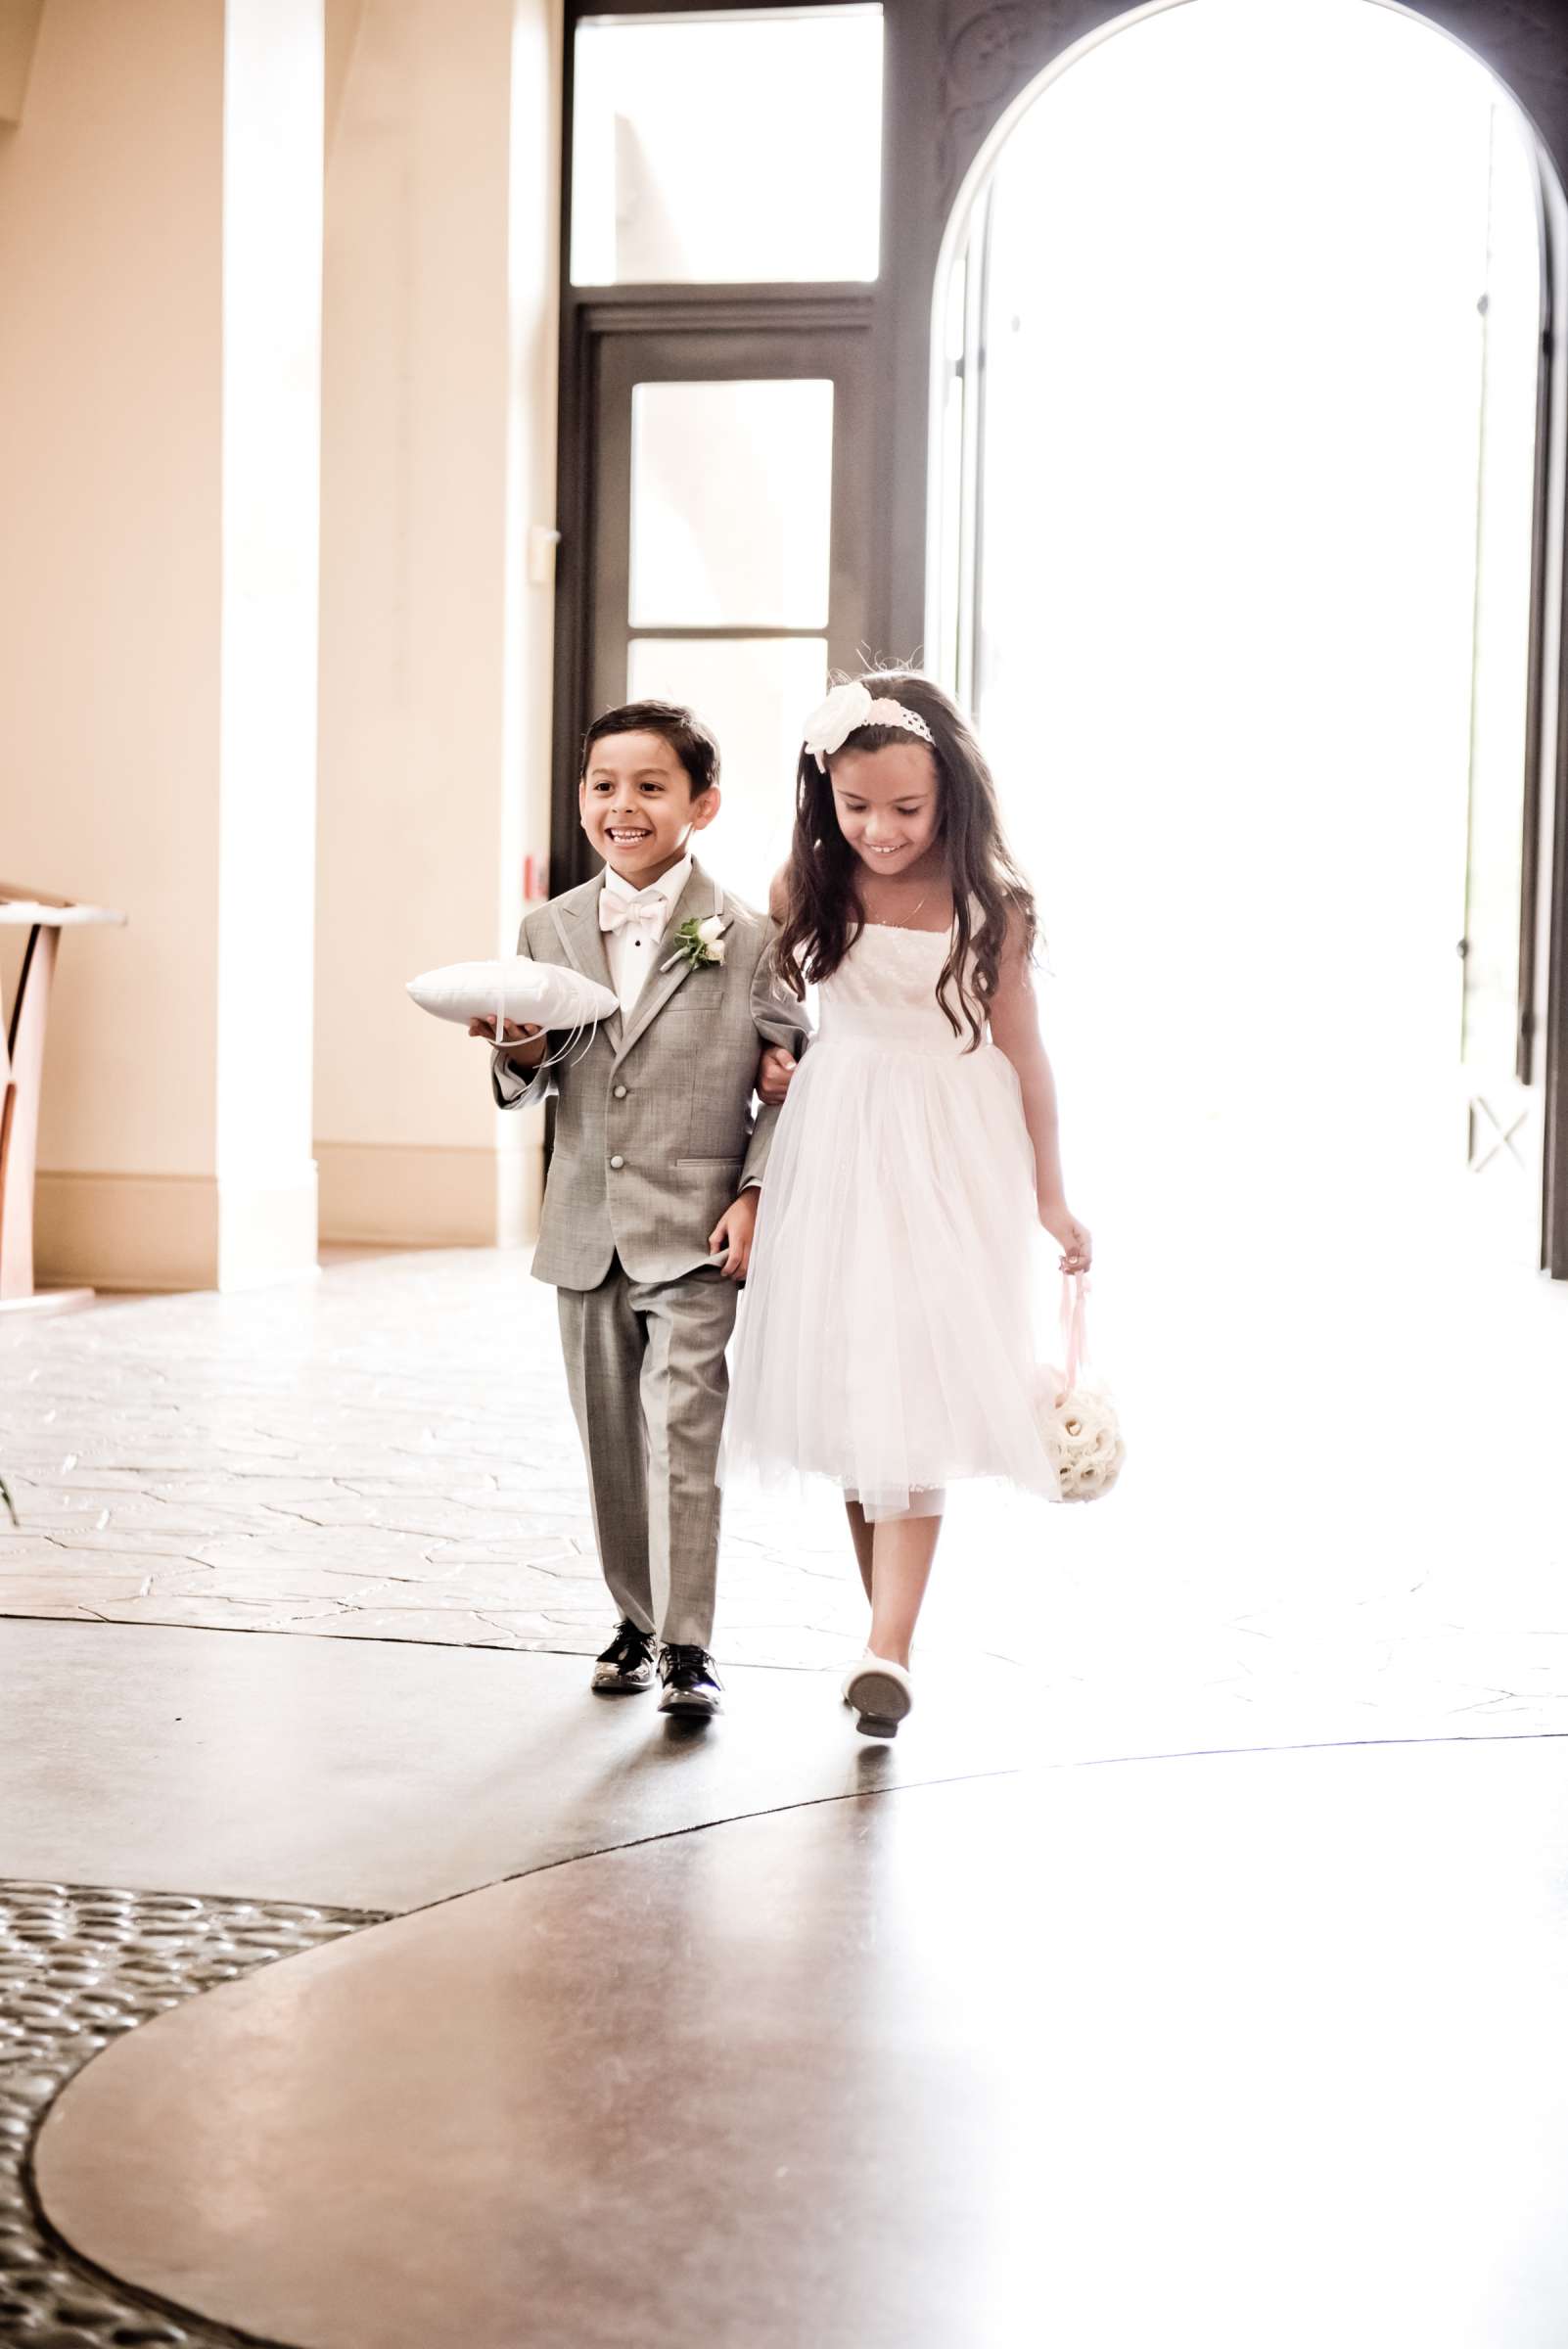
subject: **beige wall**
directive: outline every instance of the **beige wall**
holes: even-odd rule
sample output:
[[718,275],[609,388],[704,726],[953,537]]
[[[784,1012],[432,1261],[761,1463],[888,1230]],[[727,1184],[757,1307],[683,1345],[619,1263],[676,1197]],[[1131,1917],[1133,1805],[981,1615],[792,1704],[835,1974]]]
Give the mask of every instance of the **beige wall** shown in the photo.
[[0,0],[0,122],[13,123],[21,119],[35,43],[43,9],[43,0]]
[[[129,927],[67,937],[46,1076],[39,1199],[39,1275],[121,1286],[239,1285],[314,1266],[316,1134],[325,1230],[347,1237],[480,1241],[525,1237],[540,1170],[536,1124],[493,1115],[479,1048],[410,1007],[402,983],[430,963],[511,947],[525,852],[547,839],[551,592],[525,565],[529,531],[553,509],[560,0],[46,0],[0,59],[0,833],[4,878],[123,907]],[[14,980],[20,939],[0,933],[0,979]]]
[[521,1236],[538,1176],[535,1122],[498,1119],[490,1106],[482,1049],[412,1008],[403,984],[422,968],[512,949],[525,847],[544,848],[548,806],[550,599],[548,582],[530,583],[524,558],[530,525],[551,514],[559,37],[554,0],[330,0],[328,43],[343,77],[328,148],[324,304],[320,760],[315,1125],[325,1237],[484,1242]]
[[307,941],[313,718],[317,320],[321,52],[318,0],[48,0],[18,126],[0,130],[0,804],[7,878],[124,907],[130,927],[67,937],[51,1034],[40,1148],[39,1274],[113,1285],[181,1286],[270,1277],[313,1262],[306,1082],[310,965],[276,984],[270,950]]
[[[0,742],[7,878],[126,907],[130,928],[68,937],[61,958],[40,1145],[44,1169],[207,1184],[214,1171],[221,349],[222,12],[208,0],[53,0],[40,30],[22,125],[0,132],[0,274],[6,324],[0,339]],[[47,1260],[55,1221],[46,1189],[43,1241]]]

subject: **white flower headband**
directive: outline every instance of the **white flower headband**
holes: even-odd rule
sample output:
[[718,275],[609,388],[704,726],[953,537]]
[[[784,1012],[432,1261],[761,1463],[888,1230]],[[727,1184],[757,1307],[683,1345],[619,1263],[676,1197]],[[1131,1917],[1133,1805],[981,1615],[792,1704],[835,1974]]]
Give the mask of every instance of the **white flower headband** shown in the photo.
[[873,699],[863,682],[853,681],[835,686],[806,724],[803,748],[814,757],[818,770],[825,773],[828,756],[840,750],[851,734],[869,725],[881,725],[911,733],[935,750],[935,741],[927,721],[919,714],[891,699]]

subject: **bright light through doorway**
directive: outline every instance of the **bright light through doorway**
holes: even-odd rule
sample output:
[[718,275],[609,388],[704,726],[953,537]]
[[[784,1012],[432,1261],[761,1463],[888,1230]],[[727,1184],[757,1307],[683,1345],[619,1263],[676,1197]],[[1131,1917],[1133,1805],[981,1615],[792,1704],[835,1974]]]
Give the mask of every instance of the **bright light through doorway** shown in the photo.
[[[1002,149],[972,249],[968,359],[985,350],[971,684],[1018,850],[1036,882],[1057,980],[1046,994],[1085,1212],[1134,1220],[1186,1255],[1316,1236],[1360,1261],[1408,1237],[1412,1218],[1465,1192],[1460,1023],[1468,799],[1475,770],[1478,908],[1492,994],[1471,1025],[1505,1085],[1517,931],[1539,297],[1535,165],[1515,108],[1467,52],[1402,13],[1360,0],[1194,0],[1111,36],[1046,87]],[[1523,1257],[1535,1231],[1535,1181],[1517,1172],[1489,1212]],[[961,269],[949,332],[963,342]]]

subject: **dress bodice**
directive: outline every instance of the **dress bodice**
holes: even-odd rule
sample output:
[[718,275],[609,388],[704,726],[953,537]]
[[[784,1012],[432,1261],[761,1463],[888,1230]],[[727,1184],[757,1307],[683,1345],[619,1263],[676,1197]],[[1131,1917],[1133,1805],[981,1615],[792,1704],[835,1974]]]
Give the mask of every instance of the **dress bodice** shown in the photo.
[[869,923],[861,929],[837,971],[817,988],[818,1045],[839,1042],[873,1042],[885,1048],[937,1053],[962,1053],[971,1039],[966,1022],[957,1036],[937,998],[937,986],[950,947],[951,932],[930,932]]

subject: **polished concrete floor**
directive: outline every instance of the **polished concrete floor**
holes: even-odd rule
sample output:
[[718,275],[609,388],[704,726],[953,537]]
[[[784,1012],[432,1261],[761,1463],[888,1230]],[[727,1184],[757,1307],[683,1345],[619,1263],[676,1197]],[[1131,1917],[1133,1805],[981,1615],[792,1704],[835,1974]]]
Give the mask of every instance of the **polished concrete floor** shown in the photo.
[[403,1910],[598,1850],[740,1816],[894,1785],[1014,1769],[1029,1751],[1029,1718],[1011,1669],[933,1670],[923,1717],[892,1745],[855,1736],[828,1675],[730,1670],[726,1715],[706,1729],[665,1720],[650,1698],[592,1700],[579,1658],[275,1639],[110,1626],[0,1623],[0,1874]]
[[118,2043],[65,2091],[37,2144],[36,2182],[52,2221],[93,2260],[154,2291],[275,2338],[335,2349],[512,2349],[521,2341],[636,2349],[689,2337],[773,2349],[807,2343],[982,2349],[1045,2340],[1110,2349],[1155,2340],[1269,2349],[1555,2349],[1568,2306],[1568,1746],[1525,1742],[1130,1765],[923,1787],[802,1807],[580,1860],[366,1930],[189,2003]]
[[944,1545],[911,1725],[891,1748],[854,1737],[835,1686],[862,1621],[831,1511],[738,1506],[724,1562],[725,1717],[703,1733],[585,1693],[582,1657],[605,1626],[544,1300],[513,1260],[463,1256],[344,1265],[309,1292],[127,1304],[0,1336],[0,1449],[25,1520],[0,1548],[0,2342],[373,2349],[660,2343],[699,2330],[721,2349],[810,2341],[877,2349],[1143,2349],[1151,2341],[1275,2349],[1545,2349],[1567,2335],[1568,1683],[1564,1295],[1523,1283],[1478,1321],[1475,1299],[1383,1298],[1403,1350],[1345,1381],[1339,1300],[1290,1294],[1291,1348],[1266,1348],[1280,1283],[1214,1330],[1147,1330],[1123,1387],[1136,1445],[1126,1487],[1100,1509],[1034,1514],[966,1502]]

